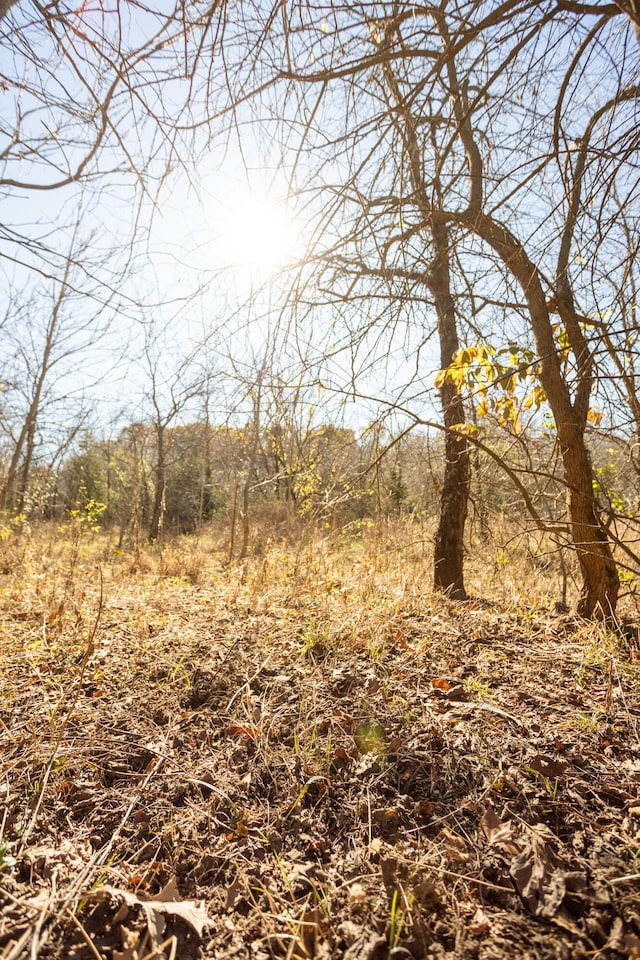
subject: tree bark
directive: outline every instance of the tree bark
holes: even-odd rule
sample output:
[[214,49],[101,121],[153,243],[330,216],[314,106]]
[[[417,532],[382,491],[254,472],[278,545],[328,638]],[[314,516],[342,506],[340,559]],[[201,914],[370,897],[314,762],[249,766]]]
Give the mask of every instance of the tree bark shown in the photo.
[[166,454],[165,431],[164,426],[158,426],[157,431],[157,455],[155,477],[154,501],[148,537],[150,541],[157,541],[162,531],[166,502]]
[[253,402],[252,440],[245,479],[242,492],[242,539],[239,560],[247,558],[250,530],[250,493],[253,485],[260,440],[261,403],[262,395],[262,381],[263,371],[261,370],[258,375]]
[[61,310],[67,293],[67,285],[71,268],[71,256],[66,261],[64,272],[46,331],[45,341],[27,412],[15,445],[4,483],[0,492],[0,506],[5,509],[23,511],[27,494],[35,444],[36,433],[43,391],[50,371],[55,363],[53,353],[58,335]]
[[456,215],[456,219],[471,229],[494,249],[520,285],[527,301],[537,350],[540,360],[539,378],[554,417],[561,452],[568,495],[568,507],[571,531],[583,581],[577,612],[586,617],[606,620],[614,617],[619,591],[619,579],[609,540],[600,520],[593,489],[593,472],[584,436],[586,422],[585,383],[578,383],[576,403],[572,402],[569,386],[563,374],[547,305],[539,274],[520,242],[508,229],[487,215],[475,211],[471,214]]
[[[454,599],[466,599],[463,575],[464,557],[464,532],[467,515],[470,480],[470,454],[467,438],[452,429],[465,422],[463,402],[456,385],[446,380],[439,390],[445,429],[445,456],[443,485],[441,490],[439,521],[434,544],[434,585]],[[436,307],[442,370],[449,366],[459,345],[453,297],[451,293],[449,261],[449,232],[446,225],[435,223],[432,228],[434,254],[428,279],[428,285]]]

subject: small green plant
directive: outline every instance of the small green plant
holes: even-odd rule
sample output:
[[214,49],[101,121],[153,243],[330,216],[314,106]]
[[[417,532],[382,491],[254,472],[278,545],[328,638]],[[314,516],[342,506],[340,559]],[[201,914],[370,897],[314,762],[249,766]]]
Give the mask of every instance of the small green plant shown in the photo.
[[626,507],[624,496],[615,488],[614,484],[616,481],[616,465],[613,460],[604,466],[598,467],[594,469],[593,490],[596,495],[600,494],[602,498],[608,501],[608,504],[613,511],[618,512],[624,511]]
[[72,588],[80,555],[80,545],[83,538],[87,533],[100,531],[99,518],[106,509],[106,505],[92,499],[87,501],[83,507],[70,511],[71,522],[58,528],[61,534],[70,534],[71,546],[69,566],[65,582],[65,588],[68,594]]
[[551,800],[555,801],[557,799],[559,791],[559,778],[555,777],[552,781],[550,778],[545,777],[544,784],[545,782],[545,787],[551,799]]
[[385,731],[381,724],[375,721],[363,721],[358,724],[356,735],[356,739],[359,750],[361,754],[371,754],[382,755],[385,751]]
[[9,851],[11,845],[7,842],[0,842],[0,871],[6,866],[13,866],[16,862],[15,858],[10,855]]
[[107,508],[107,505],[91,498],[85,503],[83,507],[71,510],[70,513],[71,523],[60,527],[60,532],[65,533],[71,531],[75,536],[85,531],[98,532],[100,528],[100,520],[102,515]]
[[395,950],[398,946],[404,924],[404,914],[398,905],[399,896],[397,888],[393,893],[391,904],[389,930],[389,946],[390,950]]
[[53,760],[51,765],[51,769],[53,773],[63,773],[67,767],[67,760],[65,756],[59,755]]
[[490,686],[488,681],[481,682],[480,680],[470,677],[466,677],[463,682],[464,687],[467,693],[475,695],[476,699],[481,702],[490,700],[489,688]]
[[608,719],[606,715],[598,711],[594,711],[590,714],[582,711],[577,711],[576,717],[577,726],[582,729],[590,733],[596,733],[608,725]]
[[372,634],[367,641],[367,651],[369,659],[372,663],[378,662],[382,659],[382,655],[384,651],[384,642],[379,640]]
[[331,638],[331,633],[330,626],[325,623],[319,623],[313,618],[309,618],[306,623],[301,633],[302,646],[301,649],[304,654],[316,648],[320,648],[328,644]]

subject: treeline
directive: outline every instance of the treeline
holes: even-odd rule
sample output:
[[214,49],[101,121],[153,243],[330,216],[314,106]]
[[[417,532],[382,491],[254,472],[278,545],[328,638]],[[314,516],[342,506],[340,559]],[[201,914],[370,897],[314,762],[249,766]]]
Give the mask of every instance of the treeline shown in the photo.
[[[20,498],[20,512],[27,518],[63,521],[80,515],[116,532],[120,546],[133,536],[156,540],[166,536],[196,532],[211,521],[224,521],[238,552],[248,552],[251,521],[267,519],[275,535],[296,538],[306,524],[339,527],[357,520],[410,515],[420,520],[437,519],[443,483],[443,439],[416,431],[395,437],[376,423],[357,435],[354,430],[326,423],[304,430],[277,424],[263,427],[255,437],[253,423],[235,427],[196,422],[165,429],[159,445],[156,424],[137,422],[125,427],[115,439],[100,439],[87,431],[57,466],[36,466],[30,473],[29,487]],[[474,453],[470,497],[472,513],[479,525],[489,527],[493,517],[505,517],[512,533],[548,523],[558,527],[565,515],[566,488],[556,473],[557,452],[552,437],[542,431],[525,442],[495,428],[486,446],[488,427]],[[600,437],[594,440],[594,487],[602,514],[633,521],[640,505],[640,477],[621,440]],[[11,517],[11,504],[6,504],[5,514]]]
[[[318,521],[340,524],[369,516],[435,511],[437,504],[441,455],[425,437],[413,437],[394,447],[389,437],[382,438],[374,428],[357,437],[353,430],[324,423],[297,436],[278,425],[261,431],[255,446],[252,426],[235,427],[193,423],[166,429],[162,438],[162,456],[160,460],[157,432],[152,424],[136,423],[124,428],[116,439],[101,440],[87,432],[57,470],[42,468],[34,471],[23,509],[32,517],[63,519],[76,511],[97,511],[101,525],[118,528],[121,539],[134,529],[153,539],[165,534],[190,533],[217,517],[231,520],[235,514],[240,525],[247,511],[272,518],[275,523]],[[392,450],[384,455],[386,445]]]

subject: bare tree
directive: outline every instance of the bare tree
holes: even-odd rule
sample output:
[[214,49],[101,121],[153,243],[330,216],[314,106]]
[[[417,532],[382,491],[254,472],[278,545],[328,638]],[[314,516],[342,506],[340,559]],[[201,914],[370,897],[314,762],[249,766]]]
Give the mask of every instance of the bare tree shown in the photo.
[[[73,418],[73,396],[81,399],[87,378],[81,372],[83,365],[90,365],[89,355],[100,345],[116,305],[114,296],[104,300],[102,288],[96,298],[96,284],[87,282],[87,273],[96,267],[96,256],[90,253],[91,240],[79,242],[76,227],[65,256],[61,257],[60,279],[42,280],[22,303],[16,293],[10,308],[10,316],[0,340],[0,348],[6,371],[11,373],[13,389],[7,399],[2,419],[8,447],[7,465],[0,488],[0,506],[4,509],[23,511],[28,497],[31,471],[37,451],[39,430],[51,439],[55,433],[55,421],[60,420],[64,423],[63,436],[56,443],[65,447],[83,424],[83,414],[78,404],[77,419]],[[56,446],[49,450],[49,460],[56,459]]]
[[[293,294],[300,318],[314,315],[314,303],[339,315],[338,337],[326,338],[331,357],[351,350],[351,388],[355,395],[379,362],[388,363],[393,336],[404,331],[407,345],[421,350],[429,337],[412,338],[403,325],[405,303],[393,298],[393,277],[406,280],[405,293],[415,290],[417,264],[426,260],[432,267],[423,271],[441,330],[457,331],[448,295],[466,295],[472,307],[465,330],[490,343],[502,337],[530,344],[538,358],[526,363],[532,377],[537,377],[552,414],[562,458],[572,536],[584,580],[578,611],[588,616],[611,616],[617,607],[618,577],[609,539],[593,493],[591,464],[585,436],[594,384],[594,353],[584,321],[589,312],[585,290],[575,285],[575,247],[602,236],[603,218],[595,223],[584,214],[586,196],[606,198],[615,179],[627,179],[627,195],[634,196],[637,125],[628,122],[638,95],[631,78],[636,51],[612,25],[628,5],[562,4],[562,8],[511,2],[490,10],[484,4],[444,2],[428,9],[400,3],[291,7],[264,32],[260,52],[262,70],[290,82],[279,118],[291,125],[281,133],[284,158],[290,157],[294,176],[312,169],[299,189],[318,195],[318,231],[325,235],[313,263]],[[603,78],[590,118],[578,91],[587,62]],[[377,276],[382,283],[365,291],[354,282],[337,281],[336,262],[357,278]],[[464,431],[453,429],[464,417],[449,398],[442,397],[460,451],[464,450]],[[405,178],[394,181],[388,174],[390,150],[405,154]],[[431,253],[407,263],[411,241],[428,235]],[[478,314],[478,302],[504,311],[505,331],[487,323],[492,313]],[[395,233],[405,262],[390,262],[388,234]],[[445,365],[458,341],[450,339],[440,358]],[[298,125],[286,115],[288,109],[306,118]],[[455,279],[447,278],[444,263],[456,265]],[[607,157],[615,152],[618,172],[613,173]],[[385,314],[383,285],[387,284],[389,312]],[[433,143],[436,126],[442,124],[442,135]],[[456,519],[465,519],[459,500]],[[457,486],[464,491],[464,469]],[[405,384],[402,403],[411,395]],[[315,274],[314,293],[308,279]]]
[[211,374],[203,371],[196,363],[200,347],[189,350],[176,357],[171,324],[162,332],[155,323],[148,323],[145,329],[145,348],[143,362],[148,380],[148,384],[145,399],[150,411],[150,421],[155,441],[153,477],[153,497],[148,535],[149,540],[156,541],[161,537],[166,509],[167,475],[172,455],[170,428],[178,422],[193,400],[202,396]]
[[[409,194],[404,203],[418,211],[417,225],[422,221],[424,232],[431,238],[432,248],[424,274],[424,282],[431,294],[436,314],[441,368],[447,368],[460,346],[455,302],[451,273],[452,241],[451,228],[445,219],[439,215],[447,194],[442,175],[442,156],[445,149],[438,143],[438,134],[445,120],[439,110],[439,103],[434,95],[430,97],[436,118],[429,124],[430,145],[435,163],[427,186],[421,144],[416,122],[409,105],[413,99],[410,92],[404,95],[390,61],[386,61],[383,68],[384,79],[391,93],[390,114],[398,125],[404,161],[408,171]],[[455,599],[464,599],[464,536],[468,505],[471,465],[468,439],[460,429],[466,422],[464,403],[458,384],[450,378],[444,378],[439,389],[445,433],[445,466],[440,498],[440,509],[434,547],[434,584]],[[449,68],[448,82],[450,87],[455,78]],[[398,40],[403,43],[397,26]]]

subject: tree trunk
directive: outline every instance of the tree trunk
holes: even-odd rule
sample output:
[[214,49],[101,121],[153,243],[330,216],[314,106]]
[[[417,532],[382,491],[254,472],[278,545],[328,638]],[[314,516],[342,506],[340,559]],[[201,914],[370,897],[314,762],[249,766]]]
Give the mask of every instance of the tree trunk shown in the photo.
[[[464,407],[461,395],[454,383],[444,383],[440,390],[440,397],[446,431],[444,477],[440,498],[440,512],[434,547],[434,586],[455,599],[464,599],[466,595],[463,578],[464,550],[464,532],[467,514],[470,479],[470,455],[467,438],[451,429],[465,422]],[[393,71],[387,63],[384,69],[385,77],[401,120],[399,126],[409,170],[409,175],[417,204],[428,224],[434,246],[433,258],[426,279],[436,310],[442,369],[447,368],[459,346],[454,301],[451,291],[449,227],[442,217],[432,215],[431,203],[423,175],[421,159],[421,148],[414,117],[406,106]],[[432,185],[435,194],[441,199],[442,191],[438,173]],[[434,140],[434,154],[439,152]]]
[[250,530],[250,494],[254,479],[260,440],[261,403],[262,391],[262,371],[260,371],[257,380],[254,397],[253,421],[252,428],[253,433],[246,475],[242,493],[242,539],[239,560],[247,558]]
[[568,487],[569,513],[573,543],[577,551],[583,582],[577,609],[579,615],[590,618],[609,619],[614,615],[619,591],[619,578],[607,536],[600,522],[593,492],[593,476],[591,463],[581,432],[572,446],[562,445],[562,455],[566,480]]
[[[614,617],[619,590],[619,579],[609,540],[600,520],[593,489],[593,473],[584,435],[588,405],[585,380],[578,384],[576,402],[572,402],[569,386],[563,374],[547,305],[539,274],[520,242],[508,229],[488,216],[474,211],[472,215],[464,215],[455,217],[488,243],[498,254],[520,285],[527,301],[540,364],[539,377],[554,418],[564,466],[564,477],[568,493],[568,509],[573,542],[580,566],[583,583],[577,611],[582,616],[605,620]],[[577,356],[576,360],[579,365],[584,358]]]
[[35,445],[35,430],[37,413],[34,413],[33,417],[29,416],[29,423],[26,436],[25,451],[21,467],[15,507],[18,514],[23,513],[27,499],[27,495]]
[[29,417],[29,412],[18,435],[0,494],[0,508],[13,511],[18,498],[16,488],[16,482],[20,463],[28,431]]
[[157,456],[154,501],[148,537],[150,541],[158,540],[162,531],[166,502],[166,463],[165,434],[164,427],[160,426],[157,429]]
[[53,352],[59,328],[60,313],[67,291],[67,284],[71,267],[71,257],[66,260],[64,273],[47,328],[44,346],[27,413],[15,446],[5,480],[0,495],[0,507],[7,509],[16,509],[19,513],[24,509],[35,444],[35,437],[43,391],[50,370],[54,363]]
[[203,469],[201,479],[198,513],[198,528],[202,527],[204,522],[210,520],[213,513],[212,479],[213,475],[211,460],[211,433],[208,391],[205,406],[205,422],[203,426],[203,440],[202,451]]
[[[434,548],[434,585],[453,599],[466,599],[463,575],[464,553],[464,533],[467,514],[470,479],[470,456],[468,442],[465,436],[453,431],[454,427],[465,422],[463,401],[455,384],[445,381],[440,390],[444,425],[446,429],[444,475],[440,498],[440,513]],[[448,367],[459,346],[454,304],[450,286],[449,253],[449,230],[442,224],[434,223],[432,230],[435,251],[428,279],[428,284],[436,308],[442,369]]]

